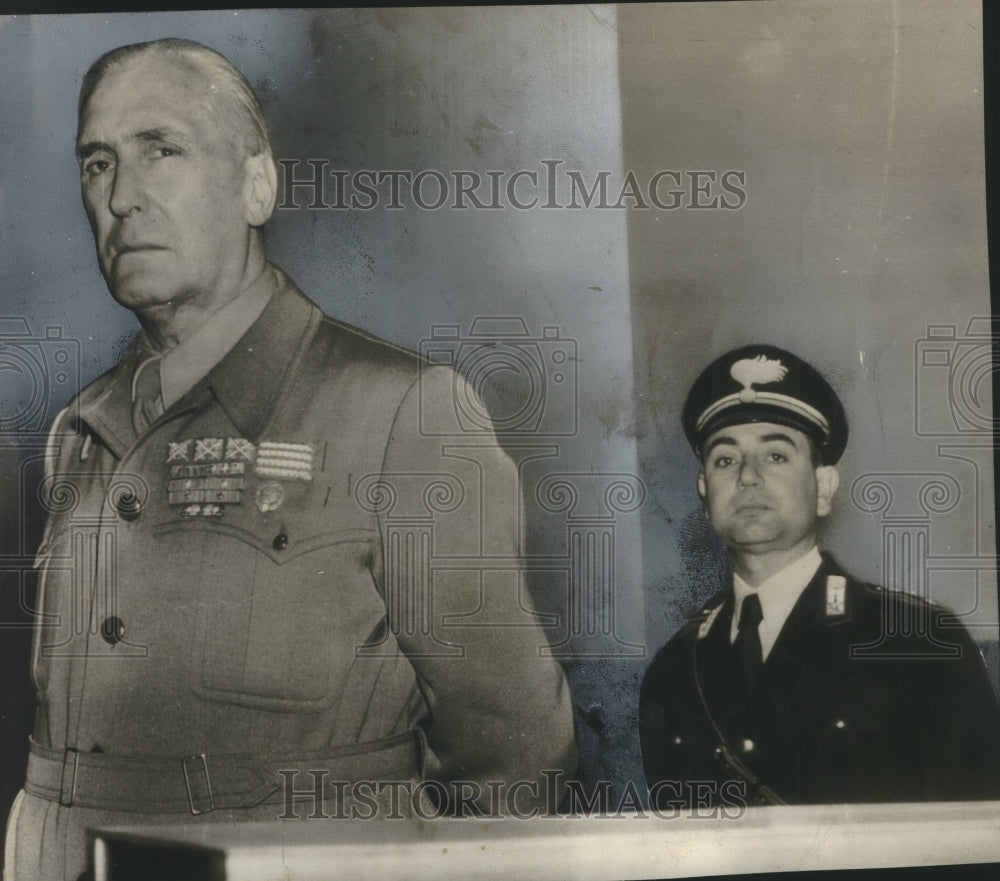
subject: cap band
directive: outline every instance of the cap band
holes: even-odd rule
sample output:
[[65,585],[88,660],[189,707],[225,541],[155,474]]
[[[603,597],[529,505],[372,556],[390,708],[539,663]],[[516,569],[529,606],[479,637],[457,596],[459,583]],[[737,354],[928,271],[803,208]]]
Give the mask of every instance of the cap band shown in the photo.
[[[830,438],[830,430],[828,421],[819,411],[798,399],[785,395],[769,392],[755,390],[754,404],[772,405],[794,413],[817,425],[822,431],[825,437]],[[695,425],[696,432],[700,433],[709,420],[721,412],[737,405],[745,405],[739,394],[735,393],[721,398],[705,410],[698,418]]]

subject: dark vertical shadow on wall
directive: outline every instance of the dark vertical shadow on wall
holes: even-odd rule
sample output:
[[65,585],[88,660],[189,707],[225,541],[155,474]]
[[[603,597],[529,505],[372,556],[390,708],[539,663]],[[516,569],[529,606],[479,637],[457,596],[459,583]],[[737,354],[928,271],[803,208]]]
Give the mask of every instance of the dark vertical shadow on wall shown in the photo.
[[[713,86],[700,81],[677,60],[678,49],[691,50],[679,34],[693,31],[684,25],[699,11],[676,4],[619,6],[619,64],[625,168],[636,176],[648,207],[628,210],[629,258],[638,455],[640,471],[649,493],[641,522],[646,596],[646,634],[650,657],[702,602],[719,589],[725,572],[721,548],[704,517],[694,489],[698,464],[683,438],[679,416],[688,387],[712,353],[710,338],[722,303],[724,278],[690,267],[676,243],[681,237],[704,251],[706,242],[698,243],[691,230],[715,212],[689,208],[692,197],[690,168],[717,175],[698,179],[712,191],[703,197],[710,201],[719,197],[719,169],[693,164],[707,157],[684,157],[674,147],[670,134],[696,124],[719,125],[711,112]],[[684,118],[671,118],[678,90],[691,94]],[[665,259],[664,251],[678,251],[678,260]],[[660,176],[652,194],[649,187]]]

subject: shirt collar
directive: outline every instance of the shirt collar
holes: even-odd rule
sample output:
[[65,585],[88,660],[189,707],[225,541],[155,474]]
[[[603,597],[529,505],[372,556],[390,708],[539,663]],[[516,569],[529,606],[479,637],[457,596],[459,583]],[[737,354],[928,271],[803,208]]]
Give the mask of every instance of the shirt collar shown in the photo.
[[755,589],[748,584],[737,574],[733,574],[735,601],[730,638],[732,643],[736,637],[742,600],[750,593],[757,593],[760,599],[763,616],[759,630],[763,658],[766,659],[784,624],[799,598],[822,564],[822,558],[817,547],[813,546],[811,550],[769,578]]

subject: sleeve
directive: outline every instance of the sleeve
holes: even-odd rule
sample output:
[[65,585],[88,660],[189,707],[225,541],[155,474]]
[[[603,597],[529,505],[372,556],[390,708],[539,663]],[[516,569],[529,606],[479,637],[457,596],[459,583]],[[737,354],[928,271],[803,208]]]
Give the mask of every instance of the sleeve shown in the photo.
[[639,736],[642,761],[647,787],[652,791],[657,783],[668,778],[671,774],[664,761],[665,746],[667,734],[667,715],[665,702],[663,698],[663,675],[662,670],[664,655],[662,650],[656,657],[644,675],[640,691],[639,706]]
[[[931,640],[925,643],[929,660],[916,659],[910,664],[917,681],[910,686],[914,702],[925,796],[929,800],[975,800],[1000,798],[1000,709],[979,648],[968,632],[951,614],[936,606],[932,611]],[[946,654],[943,646],[957,647],[958,653]]]
[[[401,401],[387,444],[381,480],[393,497],[391,512],[380,515],[384,584],[389,626],[414,669],[431,714],[425,732],[430,750],[424,774],[445,784],[449,799],[471,799],[485,811],[521,812],[554,810],[562,795],[561,778],[576,772],[577,752],[570,694],[562,668],[548,650],[548,641],[533,604],[521,555],[521,499],[518,469],[498,444],[481,404],[464,379],[446,367],[426,368]],[[463,405],[471,420],[459,421]]]
[[[697,712],[691,705],[689,690],[690,681],[691,645],[683,631],[659,651],[643,677],[639,702],[639,736],[643,769],[653,808],[672,809],[683,803],[690,807],[693,781],[714,779],[714,775],[699,773],[695,766],[700,752],[711,753],[715,743],[692,739],[693,730],[691,726],[692,711]],[[684,738],[678,737],[683,730]]]

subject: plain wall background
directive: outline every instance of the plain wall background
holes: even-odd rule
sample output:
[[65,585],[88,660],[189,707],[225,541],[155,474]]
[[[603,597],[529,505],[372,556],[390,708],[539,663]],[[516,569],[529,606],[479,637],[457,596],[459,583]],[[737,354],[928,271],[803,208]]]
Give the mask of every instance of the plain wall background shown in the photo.
[[[661,643],[698,601],[711,595],[715,573],[703,563],[710,552],[694,484],[697,464],[685,445],[677,414],[694,378],[712,357],[758,339],[791,349],[819,367],[843,397],[852,435],[841,467],[840,499],[824,540],[844,565],[863,579],[914,590],[919,572],[884,572],[883,525],[910,533],[928,529],[932,573],[923,590],[968,618],[980,640],[996,641],[989,339],[966,337],[970,317],[989,315],[983,159],[981,26],[978,4],[838,2],[689,4],[621,7],[619,52],[625,150],[629,168],[742,169],[746,174],[747,203],[740,211],[630,212],[628,229],[634,350],[639,458],[654,503],[644,509],[643,542],[649,642]],[[956,338],[939,346],[955,355],[951,367],[916,366],[928,325],[951,325]],[[893,501],[883,512],[855,481],[884,484]],[[940,505],[919,493],[927,483],[943,487]]]
[[[795,350],[822,369],[842,394],[852,425],[839,503],[825,542],[859,577],[884,582],[883,518],[851,502],[852,481],[866,473],[885,473],[895,496],[889,514],[930,530],[932,556],[961,558],[962,571],[935,572],[932,594],[963,612],[978,604],[976,637],[996,642],[996,578],[975,560],[993,554],[992,458],[983,431],[955,430],[952,437],[918,435],[916,347],[929,325],[955,325],[960,339],[971,316],[988,314],[982,128],[980,8],[977,3],[858,2],[686,4],[582,7],[222,12],[0,19],[0,315],[27,318],[36,337],[51,325],[80,344],[82,379],[88,382],[113,364],[137,326],[104,289],[80,199],[74,153],[76,91],[82,74],[98,54],[123,43],[172,35],[203,41],[231,57],[262,96],[279,158],[329,160],[329,169],[542,171],[541,160],[559,160],[559,174],[608,172],[613,201],[628,169],[643,183],[659,171],[743,171],[747,198],[741,210],[569,209],[423,211],[410,201],[402,211],[278,210],[267,231],[269,253],[326,312],[413,349],[440,323],[468,329],[478,316],[521,316],[535,338],[548,325],[576,344],[576,434],[536,440],[556,453],[525,467],[528,553],[564,553],[567,523],[540,510],[532,493],[548,473],[572,474],[587,504],[599,502],[602,474],[636,475],[647,487],[644,507],[615,520],[614,637],[573,638],[567,665],[577,707],[584,780],[642,781],[634,716],[639,681],[650,656],[719,583],[721,561],[705,530],[694,489],[697,464],[684,442],[677,416],[687,388],[707,361],[731,347],[760,338]],[[25,630],[7,630],[4,643],[6,791],[20,786],[27,702]],[[38,524],[20,497],[17,462],[32,441],[20,435],[3,448],[5,536],[27,517],[23,547],[4,550],[16,570],[30,552]],[[947,369],[927,376],[919,399],[939,431],[951,412]],[[959,488],[950,511],[929,515],[919,500],[925,476],[942,472]],[[537,582],[540,606],[561,616],[554,638],[567,628],[565,578]],[[0,418],[23,405],[23,385],[5,385]],[[16,617],[15,575],[4,577],[5,621]],[[940,454],[946,441],[973,445],[969,463]],[[51,389],[49,415],[65,402],[65,383]],[[989,413],[988,379],[977,407]]]

